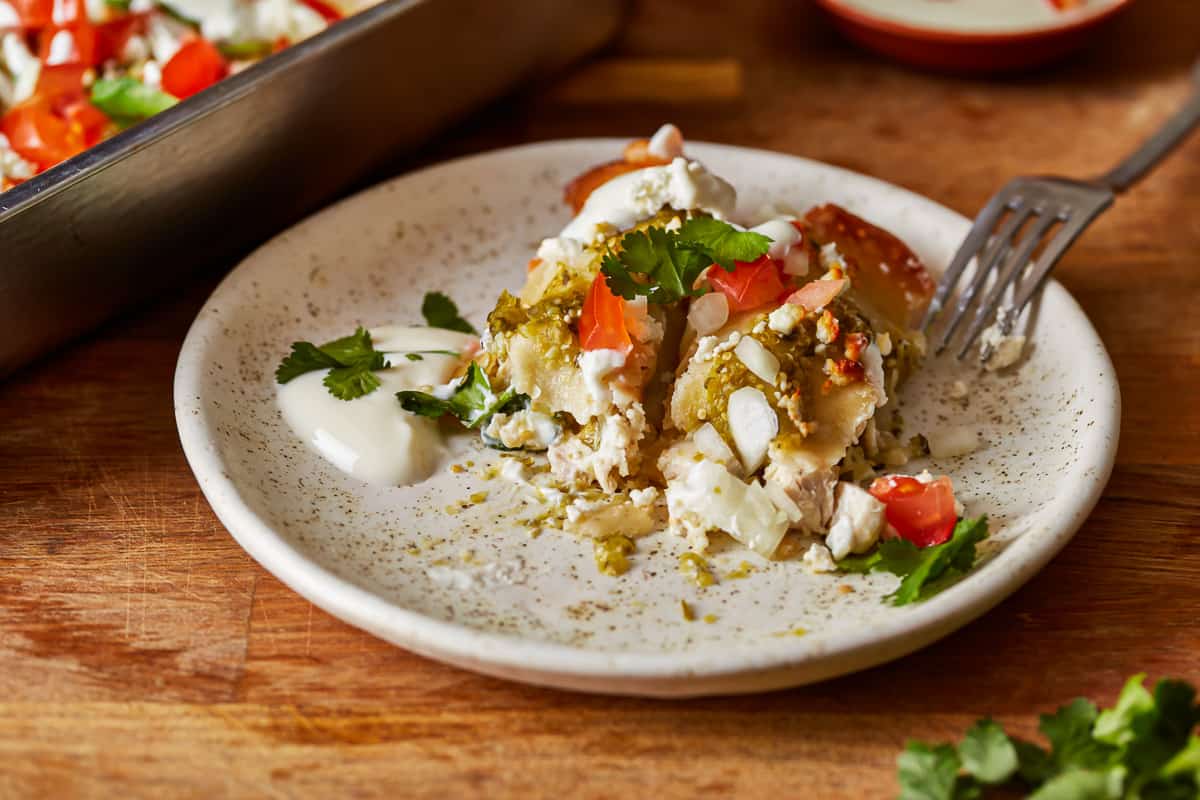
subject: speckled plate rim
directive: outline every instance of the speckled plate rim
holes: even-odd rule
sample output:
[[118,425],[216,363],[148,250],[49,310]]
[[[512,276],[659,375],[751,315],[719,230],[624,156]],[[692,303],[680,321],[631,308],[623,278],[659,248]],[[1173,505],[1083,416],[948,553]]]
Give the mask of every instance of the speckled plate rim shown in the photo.
[[[1079,356],[1088,374],[1105,376],[1094,384],[1097,423],[1084,434],[1091,442],[1090,479],[1081,481],[1054,527],[1025,533],[965,580],[902,615],[879,624],[796,639],[768,652],[736,647],[723,654],[616,652],[592,650],[484,631],[438,620],[396,605],[328,571],[299,552],[245,501],[221,458],[202,398],[210,345],[220,334],[218,318],[209,308],[241,304],[243,288],[276,240],[271,240],[249,256],[222,281],[197,316],[181,348],[174,381],[175,412],[182,448],[204,495],[230,534],[257,562],[300,595],[340,619],[413,652],[479,672],[535,684],[602,693],[675,697],[762,691],[814,682],[873,666],[917,650],[983,614],[1024,584],[1066,545],[1096,504],[1110,475],[1116,451],[1120,417],[1119,390],[1108,354],[1081,308],[1061,285],[1052,280],[1044,291],[1062,307],[1075,333]],[[689,142],[689,151],[702,160],[713,155],[764,154],[797,162],[875,192],[895,194],[914,206],[927,222],[965,234],[970,224],[964,217],[926,198],[874,178],[799,157],[729,146]],[[627,139],[575,139],[536,143],[461,158],[398,177],[346,199],[300,223],[297,227],[320,227],[333,208],[349,205],[370,206],[386,197],[389,187],[454,164],[486,166],[490,160],[535,149],[617,152]]]

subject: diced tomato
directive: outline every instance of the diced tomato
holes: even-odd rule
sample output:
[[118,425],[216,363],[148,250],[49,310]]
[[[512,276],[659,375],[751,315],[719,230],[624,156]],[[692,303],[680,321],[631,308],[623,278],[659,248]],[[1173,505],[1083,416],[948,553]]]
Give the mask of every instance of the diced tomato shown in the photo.
[[304,4],[324,18],[326,22],[331,24],[338,21],[344,17],[339,9],[323,0],[300,0]]
[[51,25],[41,31],[39,56],[45,66],[74,65],[93,66],[97,64],[97,39],[95,27],[84,20],[68,25]]
[[707,274],[707,278],[714,288],[726,295],[731,311],[741,311],[760,307],[776,301],[785,293],[785,287],[778,264],[765,255],[753,262],[735,262],[735,270],[728,272],[718,265],[711,267]]
[[145,17],[141,15],[127,14],[95,26],[96,34],[96,59],[98,64],[113,59],[120,59],[131,37],[144,29]]
[[624,300],[612,292],[607,284],[605,276],[601,273],[597,275],[585,299],[579,323],[579,335],[581,348],[586,351],[605,349],[618,350],[627,354],[632,350],[632,343],[625,323],[624,312]]
[[84,75],[88,67],[82,64],[61,64],[52,66],[43,66],[40,71],[35,94],[56,107],[63,102],[69,102],[84,96]]
[[54,11],[54,0],[9,0],[21,24],[27,29],[40,29],[52,24]]
[[926,547],[943,543],[950,538],[957,520],[952,484],[948,477],[943,476],[927,484],[910,476],[886,476],[875,480],[869,490],[874,497],[885,504],[885,514],[888,522],[901,537],[920,547]]
[[0,130],[8,139],[12,147],[20,156],[36,165],[39,171],[44,170],[83,151],[86,147],[82,137],[73,133],[69,123],[54,113],[48,102],[38,99],[13,107],[0,120]]
[[72,137],[78,137],[85,148],[94,146],[103,138],[105,131],[111,123],[108,117],[87,99],[81,97],[64,106],[61,112],[62,116],[68,123]]
[[185,43],[163,68],[161,85],[164,91],[180,99],[184,99],[198,93],[219,81],[227,74],[228,68],[226,62],[214,45],[205,39],[195,38]]
[[789,296],[787,302],[800,306],[809,311],[813,311],[825,307],[840,294],[846,283],[845,279],[824,279],[810,282]]

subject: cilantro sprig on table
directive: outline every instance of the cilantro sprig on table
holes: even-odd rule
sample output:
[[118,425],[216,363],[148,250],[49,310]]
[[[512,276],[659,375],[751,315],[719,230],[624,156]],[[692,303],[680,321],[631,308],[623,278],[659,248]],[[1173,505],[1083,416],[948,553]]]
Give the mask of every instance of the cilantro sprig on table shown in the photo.
[[1039,729],[1051,745],[1049,749],[1009,735],[993,720],[984,718],[969,729],[961,743],[932,745],[912,740],[897,760],[902,800],[963,800],[985,798],[999,790],[1008,798],[1019,792],[1033,800],[1192,800],[1200,796],[1200,737],[1192,731],[1200,721],[1194,687],[1177,680],[1159,680],[1152,693],[1143,686],[1145,674],[1134,675],[1126,684],[1113,708],[1102,711],[1082,697],[1050,714],[1041,716]]
[[921,548],[904,539],[892,539],[881,542],[876,550],[866,555],[846,557],[837,563],[842,571],[861,573],[873,571],[886,571],[901,577],[900,586],[888,597],[894,605],[905,605],[928,597],[940,591],[968,572],[975,563],[976,545],[989,535],[986,516],[976,518],[959,520],[948,540],[942,544]]
[[290,354],[282,360],[275,372],[277,383],[284,384],[303,374],[322,369],[330,370],[322,382],[337,399],[350,400],[366,395],[378,388],[382,384],[373,371],[386,368],[390,365],[382,353],[374,349],[370,334],[365,328],[358,327],[354,334],[318,346],[306,341],[293,342]]
[[601,270],[611,291],[627,300],[633,300],[639,295],[656,304],[671,304],[685,297],[703,294],[705,289],[694,286],[703,272],[715,263],[728,271],[734,270],[734,261],[751,262],[766,254],[772,240],[763,234],[747,231],[740,231],[729,224],[709,217],[695,217],[685,221],[676,232],[662,227],[653,227],[625,234],[620,241],[619,251],[608,251],[602,259]]
[[448,398],[444,399],[419,391],[400,391],[396,396],[405,410],[418,415],[430,417],[455,416],[466,428],[475,428],[485,424],[495,413],[516,411],[527,406],[528,397],[510,388],[497,395],[492,388],[486,374],[476,363],[472,362],[465,375]]

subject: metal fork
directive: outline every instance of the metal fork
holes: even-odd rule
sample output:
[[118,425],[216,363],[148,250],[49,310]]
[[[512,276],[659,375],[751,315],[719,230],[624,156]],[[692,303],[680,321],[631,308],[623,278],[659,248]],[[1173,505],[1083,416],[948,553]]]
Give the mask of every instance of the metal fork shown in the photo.
[[[933,353],[943,353],[966,318],[976,296],[987,287],[990,276],[996,276],[963,337],[956,358],[961,359],[993,318],[999,334],[1008,337],[1025,306],[1040,292],[1053,268],[1068,248],[1097,216],[1110,206],[1116,197],[1145,175],[1200,123],[1200,61],[1192,69],[1193,92],[1187,102],[1156,134],[1109,172],[1093,180],[1079,180],[1056,176],[1020,177],[1012,180],[988,201],[943,276],[919,328],[924,331],[938,317],[972,260],[977,264],[971,280],[958,296],[953,315],[933,342]],[[986,343],[979,356],[985,364],[991,355],[991,345]],[[1009,288],[1015,286],[1011,302],[1001,305]],[[1031,259],[1044,241],[1044,246],[1032,264]]]

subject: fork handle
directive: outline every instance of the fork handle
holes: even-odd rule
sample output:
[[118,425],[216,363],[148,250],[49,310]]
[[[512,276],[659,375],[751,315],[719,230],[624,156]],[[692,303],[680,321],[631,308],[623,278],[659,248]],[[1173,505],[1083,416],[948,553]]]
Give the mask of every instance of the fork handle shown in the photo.
[[1123,192],[1144,176],[1163,158],[1184,140],[1200,121],[1200,61],[1193,68],[1193,90],[1186,104],[1169,119],[1155,135],[1106,174],[1099,178],[1099,182],[1107,186],[1115,192]]

